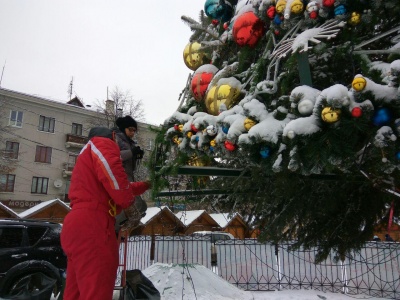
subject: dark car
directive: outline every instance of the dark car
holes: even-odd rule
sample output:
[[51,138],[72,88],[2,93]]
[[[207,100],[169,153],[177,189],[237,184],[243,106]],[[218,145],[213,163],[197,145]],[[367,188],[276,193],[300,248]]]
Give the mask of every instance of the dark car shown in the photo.
[[[62,284],[62,280],[61,275],[66,268],[67,260],[60,245],[60,234],[62,226],[57,223],[19,219],[2,219],[0,222],[0,297],[4,297],[7,299],[12,299],[12,295],[19,295],[22,293],[38,294],[43,287],[45,282],[50,283],[50,292],[57,293],[61,290]],[[23,286],[24,291],[20,291]]]

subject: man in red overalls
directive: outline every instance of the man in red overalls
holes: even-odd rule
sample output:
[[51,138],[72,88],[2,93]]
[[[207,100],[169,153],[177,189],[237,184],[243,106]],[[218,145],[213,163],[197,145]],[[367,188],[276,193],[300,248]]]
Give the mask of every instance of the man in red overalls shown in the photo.
[[119,148],[115,141],[114,132],[107,128],[101,127],[91,128],[89,135],[89,141],[81,151],[72,174],[69,194],[72,209],[65,218],[61,235],[61,241],[62,247],[68,258],[66,287],[64,293],[64,300],[111,300],[115,283],[119,257],[118,244],[114,230],[115,216],[122,210],[133,204],[136,195],[140,195],[149,188],[149,184],[145,182],[128,182],[127,177],[122,165]]

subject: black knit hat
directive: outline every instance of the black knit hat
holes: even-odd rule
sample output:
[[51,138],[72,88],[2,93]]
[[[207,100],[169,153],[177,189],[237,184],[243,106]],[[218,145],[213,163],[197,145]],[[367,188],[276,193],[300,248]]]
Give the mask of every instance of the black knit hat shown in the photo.
[[116,123],[117,127],[119,128],[121,132],[125,132],[125,129],[129,127],[133,127],[137,129],[137,125],[136,121],[130,116],[128,115],[124,117],[121,117],[117,118]]
[[113,137],[112,130],[108,128],[104,127],[94,127],[89,130],[88,138],[90,139],[97,136],[98,137],[104,137],[113,140]]

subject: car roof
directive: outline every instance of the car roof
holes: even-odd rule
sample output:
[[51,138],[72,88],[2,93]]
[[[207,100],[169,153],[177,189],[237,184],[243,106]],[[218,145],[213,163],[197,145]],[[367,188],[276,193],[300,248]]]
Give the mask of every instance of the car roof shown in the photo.
[[225,234],[229,235],[231,234],[223,231],[195,231],[197,232],[193,232],[193,234],[202,234],[200,235],[207,234]]
[[56,227],[61,226],[61,224],[53,222],[45,221],[34,219],[10,219],[6,218],[8,219],[0,219],[0,225],[15,225],[19,224],[32,225],[37,225],[51,227]]

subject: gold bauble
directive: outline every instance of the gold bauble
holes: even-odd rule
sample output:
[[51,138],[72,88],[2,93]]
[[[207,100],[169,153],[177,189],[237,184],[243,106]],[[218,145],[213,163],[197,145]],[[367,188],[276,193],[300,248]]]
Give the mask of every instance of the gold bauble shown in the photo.
[[246,118],[244,122],[244,126],[247,131],[249,131],[256,123],[255,121],[249,118]]
[[200,158],[195,155],[194,155],[188,160],[187,164],[190,166],[205,166],[205,164],[204,160]]
[[276,12],[278,13],[282,13],[285,9],[287,1],[285,0],[281,0],[277,1],[275,8],[276,8]]
[[190,138],[191,138],[193,134],[190,130],[188,133],[187,131],[187,137]]
[[352,86],[354,90],[359,92],[365,89],[365,88],[367,84],[366,79],[363,77],[356,77],[352,82]]
[[300,0],[294,0],[291,4],[291,12],[295,14],[298,14],[302,12],[304,7],[304,5],[302,1]]
[[214,138],[213,140],[210,141],[210,146],[215,147],[216,146],[216,142]]
[[181,124],[177,126],[179,127],[178,128],[181,133],[183,130],[183,125]]
[[321,114],[322,120],[328,123],[333,123],[338,121],[340,117],[341,111],[340,109],[335,109],[330,107],[326,107],[322,110]]
[[209,62],[209,58],[208,58],[206,53],[202,50],[200,50],[201,46],[201,44],[197,42],[194,42],[187,44],[185,48],[184,47],[183,55],[184,61],[187,67],[192,70],[194,71],[202,65],[207,63]]
[[354,26],[360,23],[361,19],[361,15],[360,14],[356,12],[352,12],[351,16],[348,22],[349,24]]
[[240,88],[230,86],[229,84],[223,84],[216,86],[212,87],[207,93],[205,100],[205,103],[208,113],[215,116],[219,114],[221,104],[225,104],[227,109],[231,108],[237,101],[240,95]]
[[174,143],[179,145],[181,142],[181,141],[178,136],[174,136],[172,139],[172,140]]

